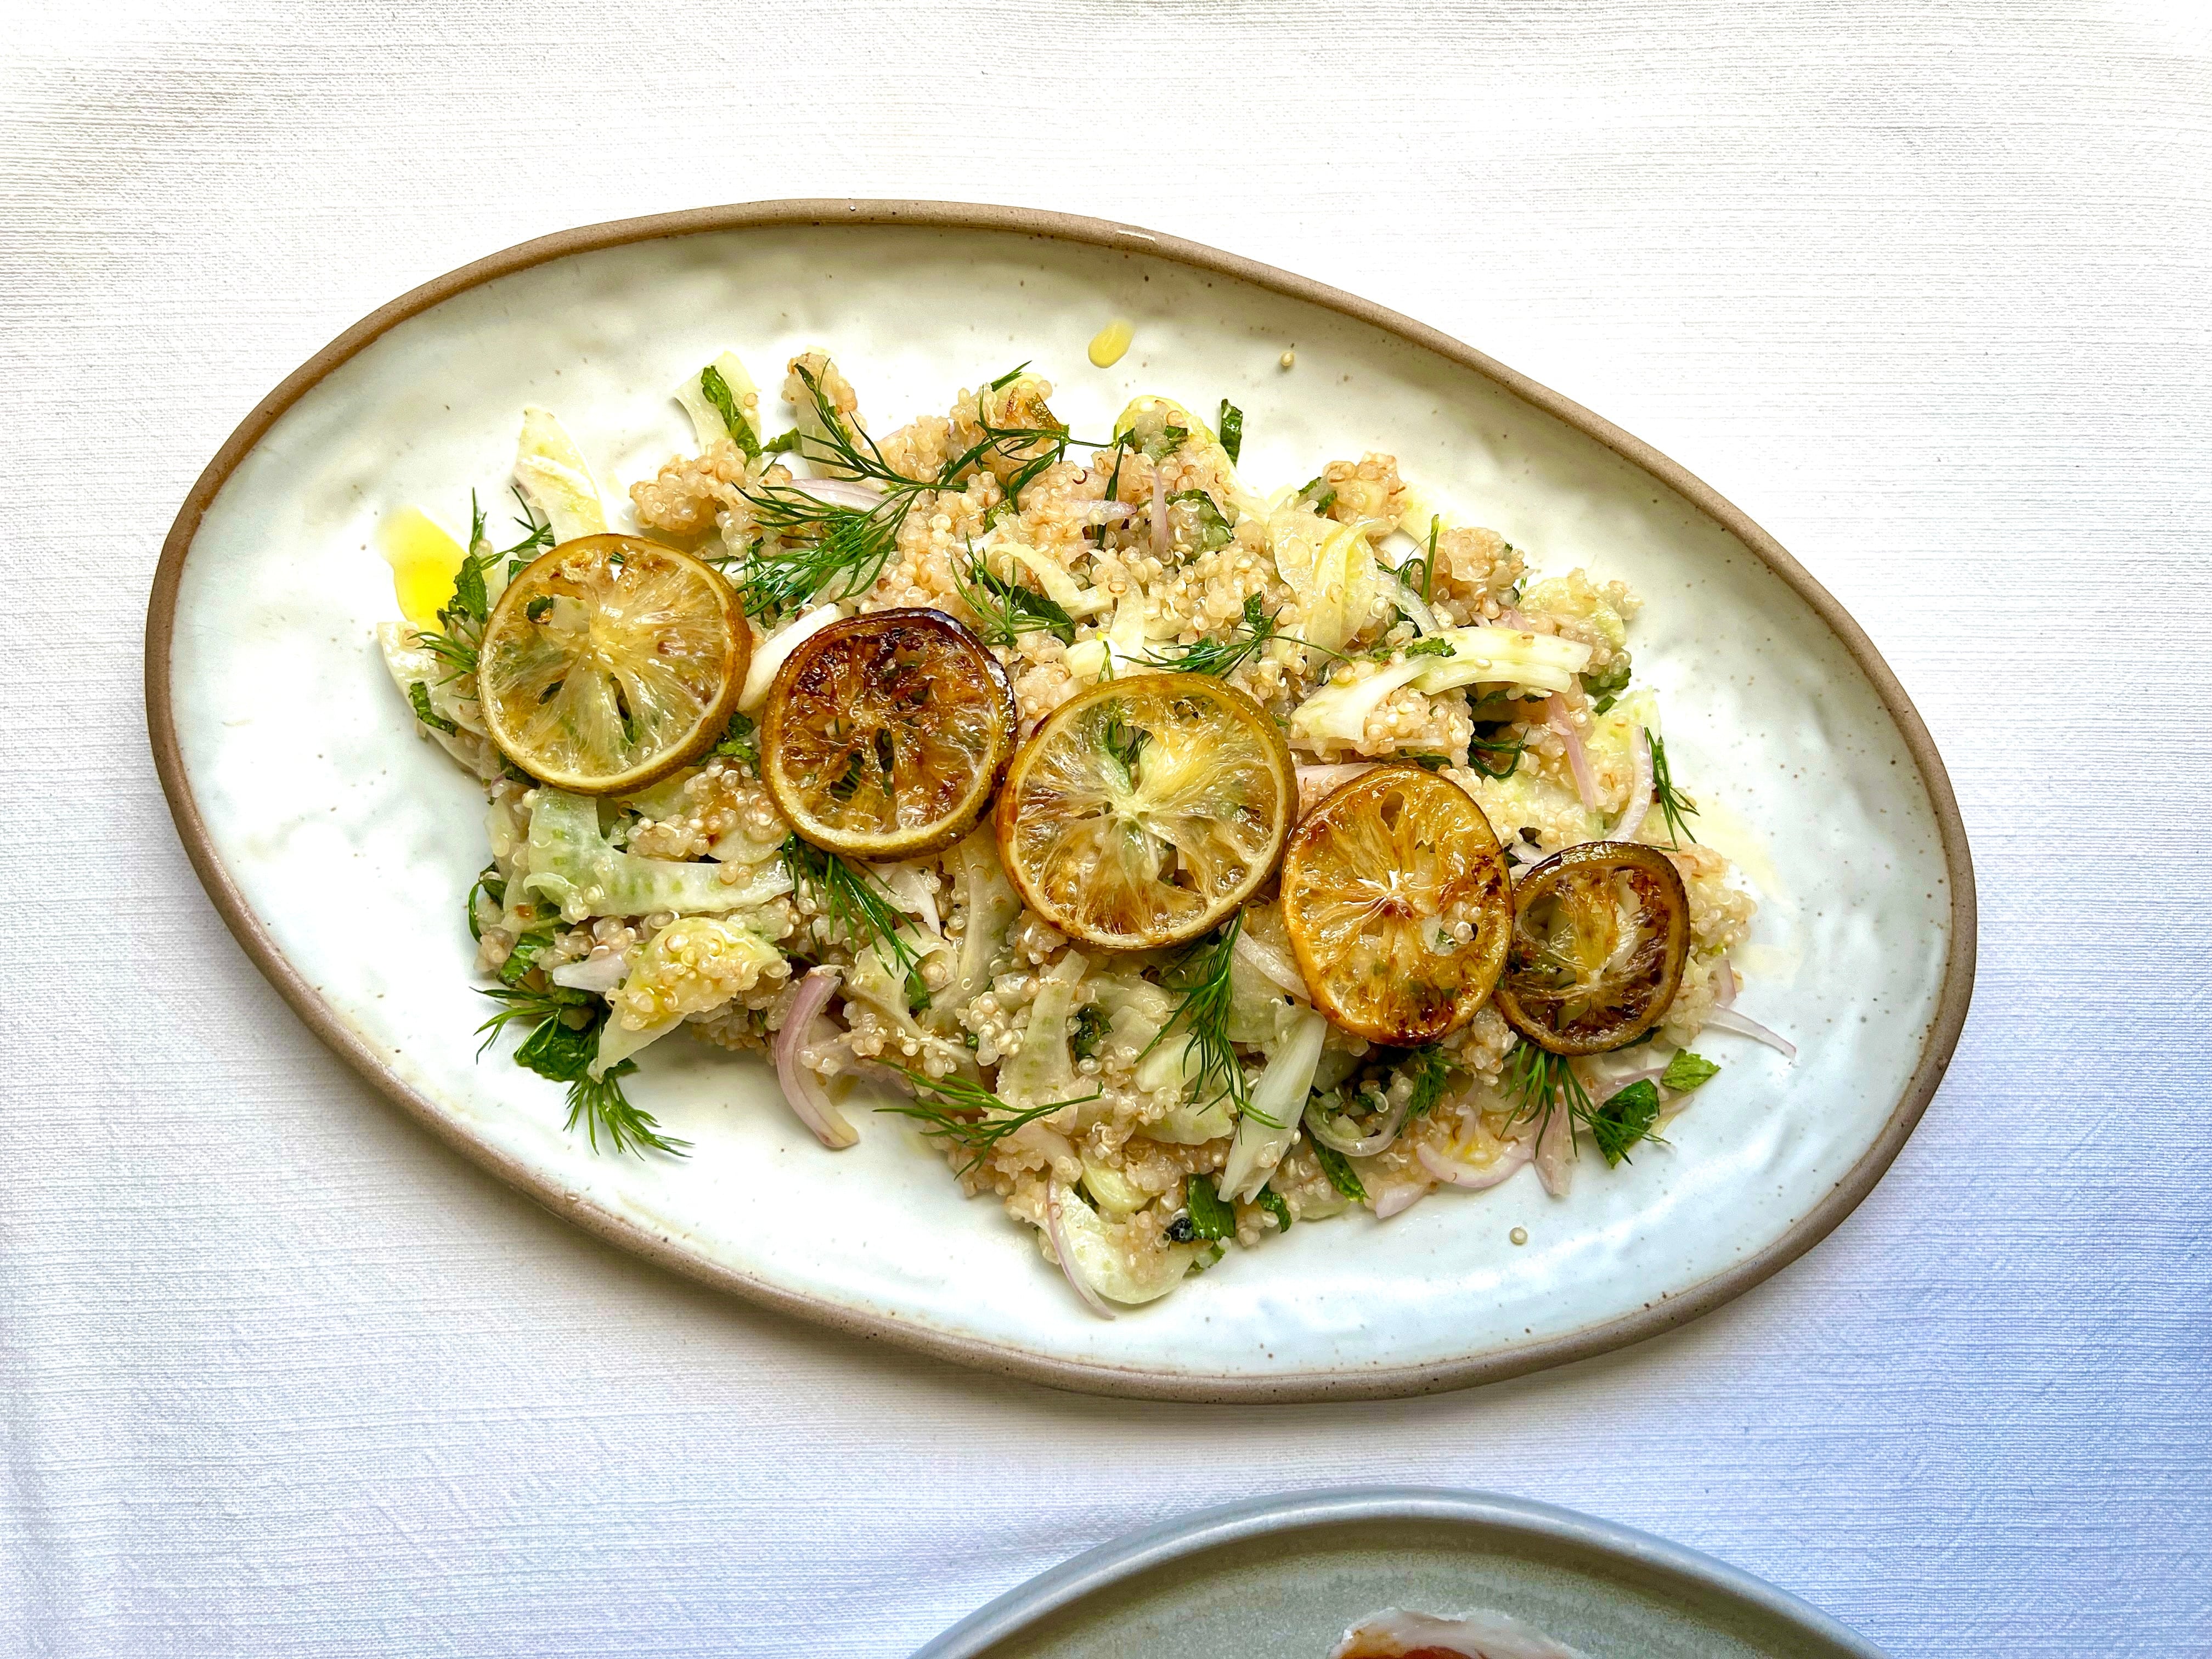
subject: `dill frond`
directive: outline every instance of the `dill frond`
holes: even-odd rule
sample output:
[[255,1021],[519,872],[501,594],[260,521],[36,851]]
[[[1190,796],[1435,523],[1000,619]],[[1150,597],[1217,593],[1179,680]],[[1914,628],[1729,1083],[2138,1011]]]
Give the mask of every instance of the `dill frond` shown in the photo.
[[959,1172],[964,1176],[978,1167],[1000,1142],[1019,1128],[1066,1108],[1098,1099],[1097,1093],[1018,1109],[1009,1105],[993,1092],[955,1075],[936,1079],[904,1067],[897,1067],[916,1092],[914,1102],[878,1107],[877,1110],[906,1116],[921,1123],[924,1133],[973,1153]]
[[1074,622],[1058,603],[1018,582],[996,574],[969,542],[965,558],[952,561],[951,577],[962,599],[979,618],[979,632],[988,643],[1012,648],[1021,633],[1044,629],[1068,645],[1075,642]]
[[855,951],[872,948],[904,975],[909,1005],[916,1012],[927,1006],[930,998],[921,975],[920,957],[902,933],[908,919],[870,877],[841,856],[817,848],[793,834],[786,840],[781,854],[795,883],[808,889],[821,908]]
[[1647,727],[1644,732],[1650,746],[1655,799],[1661,810],[1673,843],[1678,847],[1685,835],[1694,843],[1698,840],[1683,822],[1685,817],[1698,816],[1698,809],[1690,799],[1680,793],[1674,787],[1663,741]]
[[636,1152],[649,1148],[679,1157],[687,1154],[690,1142],[663,1134],[654,1118],[629,1102],[619,1079],[636,1070],[635,1061],[625,1059],[607,1068],[601,1078],[581,1077],[571,1082],[568,1097],[569,1110],[565,1127],[572,1132],[580,1121],[586,1127],[589,1143],[598,1152],[599,1133],[605,1131],[613,1151]]
[[1204,1107],[1227,1098],[1237,1112],[1273,1128],[1280,1123],[1252,1109],[1249,1087],[1227,1031],[1232,997],[1231,974],[1235,944],[1241,932],[1243,915],[1241,910],[1215,933],[1191,946],[1162,977],[1163,986],[1181,997],[1176,1011],[1145,1052],[1149,1054],[1180,1029],[1184,1039],[1185,1071],[1192,1074],[1193,1102]]
[[1170,672],[1191,672],[1223,678],[1258,653],[1278,632],[1275,618],[1263,611],[1260,596],[1255,593],[1246,598],[1240,619],[1232,624],[1225,638],[1205,638],[1163,655],[1148,653],[1144,660],[1147,665]]

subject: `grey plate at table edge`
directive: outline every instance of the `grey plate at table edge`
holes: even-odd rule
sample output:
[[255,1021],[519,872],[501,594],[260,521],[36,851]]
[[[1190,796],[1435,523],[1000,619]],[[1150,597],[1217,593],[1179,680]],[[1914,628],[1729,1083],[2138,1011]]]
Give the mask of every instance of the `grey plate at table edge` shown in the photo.
[[[947,203],[817,199],[715,206],[574,228],[520,244],[427,283],[356,324],[283,381],[228,438],[187,495],[164,544],[149,599],[144,690],[156,771],[188,857],[227,926],[251,958],[318,1036],[389,1098],[451,1146],[568,1220],[677,1273],[837,1328],[1054,1386],[1118,1395],[1201,1401],[1404,1397],[1491,1382],[1611,1351],[1658,1334],[1729,1301],[1778,1272],[1832,1231],[1879,1181],[1912,1131],[1942,1079],[1965,1021],[1975,974],[1976,905],[1970,852],[1954,792],[1929,733],[1892,671],[1845,610],[1745,514],[1679,465],[1589,410],[1434,329],[1354,295],[1201,244],[1105,221],[1037,210]],[[205,510],[236,467],[281,416],[319,380],[397,325],[481,283],[567,256],[650,240],[722,230],[840,223],[1010,232],[1178,262],[1335,311],[1470,368],[1639,466],[1723,526],[1801,598],[1839,640],[1874,688],[1911,754],[1938,823],[1951,890],[1949,952],[1937,1008],[1908,1086],[1868,1152],[1820,1202],[1761,1251],[1689,1291],[1607,1323],[1511,1352],[1337,1377],[1182,1379],[1004,1350],[992,1344],[836,1308],[690,1256],[650,1230],[604,1210],[522,1163],[469,1138],[388,1069],[334,1014],[274,944],[217,856],[182,764],[170,687],[172,635],[184,564]]]
[[[1717,1601],[1796,1643],[1819,1643],[1775,1650],[1814,1659],[1887,1659],[1881,1650],[1832,1618],[1778,1588],[1713,1558],[1626,1527],[1541,1503],[1501,1495],[1426,1488],[1381,1486],[1267,1496],[1199,1511],[1091,1549],[1006,1593],[917,1650],[912,1659],[974,1659],[1112,1587],[1247,1540],[1291,1530],[1385,1522],[1426,1522],[1468,1535],[1473,1548],[1486,1537],[1561,1555],[1593,1557],[1620,1577],[1632,1577],[1690,1613]],[[1382,1607],[1346,1607],[1346,1627]]]

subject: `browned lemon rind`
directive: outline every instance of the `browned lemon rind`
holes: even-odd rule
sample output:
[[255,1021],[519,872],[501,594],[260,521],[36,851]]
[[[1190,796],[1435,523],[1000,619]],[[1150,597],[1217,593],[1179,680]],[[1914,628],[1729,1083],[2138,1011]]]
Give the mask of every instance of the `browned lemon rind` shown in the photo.
[[835,623],[806,639],[777,672],[762,725],[763,777],[778,806],[804,839],[835,852],[864,859],[907,858],[939,850],[958,840],[983,814],[1007,767],[1017,716],[1012,690],[1002,666],[969,629],[944,611],[902,608]]
[[1290,750],[1273,720],[1243,694],[1200,674],[1141,674],[1095,685],[1055,709],[1018,753],[998,803],[996,823],[1002,863],[1025,903],[1066,934],[1112,950],[1146,950],[1197,939],[1233,912],[1274,872],[1294,814],[1297,786]]
[[1316,1008],[1340,1027],[1379,1044],[1413,1046],[1435,1041],[1470,1022],[1496,985],[1505,960],[1511,913],[1510,886],[1502,851],[1486,815],[1463,789],[1415,765],[1379,766],[1334,790],[1302,822],[1285,854],[1281,885],[1285,918],[1297,963]]
[[539,781],[578,794],[617,794],[642,789],[691,762],[717,742],[735,708],[750,659],[750,633],[737,595],[717,570],[684,553],[638,538],[600,533],[575,538],[541,554],[506,586],[486,623],[479,653],[477,686],[487,732],[507,760]]
[[1681,983],[1689,939],[1689,906],[1686,889],[1672,860],[1658,849],[1638,843],[1599,842],[1571,847],[1528,872],[1516,890],[1513,937],[1496,1000],[1500,1013],[1527,1040],[1555,1054],[1575,1055],[1607,1052],[1641,1037],[1664,1018]]

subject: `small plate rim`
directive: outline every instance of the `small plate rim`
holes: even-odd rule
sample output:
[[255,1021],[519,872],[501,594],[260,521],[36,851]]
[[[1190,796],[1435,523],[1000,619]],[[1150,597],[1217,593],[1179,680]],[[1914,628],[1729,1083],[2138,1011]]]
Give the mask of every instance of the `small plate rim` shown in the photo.
[[[1976,962],[1976,896],[1970,848],[1954,793],[1932,738],[1902,685],[1858,623],[1788,552],[1740,509],[1675,462],[1593,412],[1436,328],[1343,290],[1206,245],[1111,221],[1044,210],[936,201],[803,198],[710,206],[577,227],[517,244],[430,280],[362,319],[285,378],[227,438],[188,492],[161,549],[148,605],[143,693],[155,770],[187,856],[230,933],[316,1036],[401,1109],[472,1162],[593,1235],[684,1276],[829,1327],[976,1367],[1085,1393],[1208,1402],[1409,1397],[1498,1381],[1634,1345],[1696,1318],[1760,1284],[1826,1237],[1880,1182],[1925,1111],[1955,1049],[1971,1002]],[[526,1162],[476,1139],[397,1074],[330,1007],[276,945],[223,863],[198,805],[181,752],[172,686],[174,625],[185,563],[207,507],[276,421],[320,381],[397,325],[481,284],[557,259],[644,241],[721,231],[899,224],[924,229],[1010,233],[1181,263],[1338,313],[1474,371],[1648,472],[1721,526],[1777,575],[1837,638],[1875,691],[1911,757],[1937,824],[1950,891],[1949,939],[1942,988],[1912,1074],[1881,1129],[1842,1181],[1764,1248],[1694,1286],[1619,1317],[1519,1348],[1371,1370],[1200,1377],[1032,1352],[903,1320],[892,1311],[860,1311],[775,1285],[684,1250],[669,1234],[606,1208]]]
[[1279,1532],[1361,1522],[1427,1522],[1462,1527],[1597,1553],[1680,1586],[1723,1595],[1827,1644],[1845,1659],[1887,1659],[1882,1650],[1839,1621],[1778,1586],[1710,1555],[1624,1525],[1551,1504],[1493,1492],[1419,1486],[1380,1485],[1262,1495],[1178,1516],[1093,1547],[1009,1589],[916,1650],[912,1659],[973,1659],[1089,1596],[1190,1557]]

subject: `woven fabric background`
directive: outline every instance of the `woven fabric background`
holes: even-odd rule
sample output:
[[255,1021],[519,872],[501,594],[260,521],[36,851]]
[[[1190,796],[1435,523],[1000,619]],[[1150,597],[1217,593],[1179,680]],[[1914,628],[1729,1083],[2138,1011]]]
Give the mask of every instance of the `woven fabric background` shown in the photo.
[[[1087,1545],[1207,1503],[1282,1487],[1402,1479],[1534,1495],[1664,1534],[1776,1580],[1905,1656],[2172,1655],[2212,1652],[2212,1110],[2205,1083],[2212,811],[2212,25],[2196,3],[1451,0],[669,6],[13,2],[0,9],[0,697],[5,697],[6,1118],[0,1142],[0,1653],[68,1656],[901,1654],[987,1598]],[[1975,843],[1984,922],[1976,1007],[1951,1076],[1887,1182],[1825,1245],[1754,1293],[1671,1337],[1547,1376],[1412,1403],[1231,1410],[1094,1401],[975,1376],[828,1336],[678,1283],[561,1224],[432,1143],[319,1048],[234,947],[186,866],[155,782],[143,729],[139,658],[148,580],[176,504],[222,438],[282,375],[362,313],[469,258],[569,224],[725,200],[817,195],[938,198],[1054,206],[1185,234],[1365,294],[1466,338],[1651,441],[1747,509],[1857,614],[1916,697],[1949,762]]]

